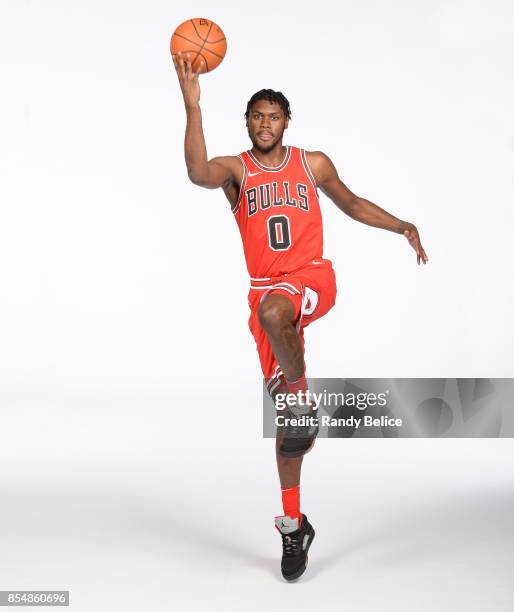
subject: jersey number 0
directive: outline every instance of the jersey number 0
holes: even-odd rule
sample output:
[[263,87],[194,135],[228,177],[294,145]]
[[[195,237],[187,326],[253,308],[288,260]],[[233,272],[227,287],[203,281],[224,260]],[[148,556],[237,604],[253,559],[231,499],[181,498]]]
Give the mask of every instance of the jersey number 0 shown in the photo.
[[283,215],[279,215],[277,216],[273,216],[268,219],[268,235],[269,245],[271,249],[276,251],[287,250],[291,245],[291,238],[289,220],[287,216]]

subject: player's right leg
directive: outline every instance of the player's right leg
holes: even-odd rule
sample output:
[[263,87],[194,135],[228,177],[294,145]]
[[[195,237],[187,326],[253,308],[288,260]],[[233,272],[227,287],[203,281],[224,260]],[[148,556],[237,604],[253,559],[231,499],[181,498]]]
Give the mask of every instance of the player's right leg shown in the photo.
[[[293,458],[300,457],[311,449],[318,431],[316,414],[306,401],[307,383],[305,379],[305,369],[303,331],[297,324],[301,313],[302,295],[299,289],[292,298],[276,291],[264,295],[257,308],[258,330],[254,330],[254,335],[259,338],[258,347],[265,375],[270,372],[269,356],[272,356],[271,367],[277,362],[281,376],[280,387],[273,387],[271,394],[274,399],[279,392],[294,393],[298,398],[298,404],[285,410],[282,416],[286,418],[286,425],[277,429],[278,462],[280,471],[282,464],[280,457]],[[310,424],[296,424],[294,420],[304,416],[309,417]]]
[[257,313],[259,322],[269,341],[274,355],[280,366],[287,381],[295,381],[304,376],[305,368],[303,345],[295,324],[298,317],[298,306],[289,297],[277,292],[266,294],[259,305]]

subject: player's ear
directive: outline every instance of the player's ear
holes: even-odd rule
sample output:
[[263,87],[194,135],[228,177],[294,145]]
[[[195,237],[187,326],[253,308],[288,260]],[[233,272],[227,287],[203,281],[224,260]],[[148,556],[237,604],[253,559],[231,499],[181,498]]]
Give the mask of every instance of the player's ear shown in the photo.
[[285,122],[284,129],[287,129],[288,127],[289,122],[289,118],[286,117]]

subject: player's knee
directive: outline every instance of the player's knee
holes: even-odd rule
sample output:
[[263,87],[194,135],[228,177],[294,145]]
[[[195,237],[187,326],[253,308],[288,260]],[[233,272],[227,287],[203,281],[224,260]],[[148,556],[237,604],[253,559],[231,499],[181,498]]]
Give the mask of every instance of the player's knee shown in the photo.
[[271,296],[270,296],[261,303],[258,309],[258,318],[261,325],[265,331],[270,331],[277,330],[290,323],[290,314],[288,311],[287,305],[282,300],[278,300]]
[[284,317],[281,309],[276,303],[271,303],[263,302],[259,307],[258,311],[258,315],[259,321],[264,330],[270,330],[279,327],[283,322]]

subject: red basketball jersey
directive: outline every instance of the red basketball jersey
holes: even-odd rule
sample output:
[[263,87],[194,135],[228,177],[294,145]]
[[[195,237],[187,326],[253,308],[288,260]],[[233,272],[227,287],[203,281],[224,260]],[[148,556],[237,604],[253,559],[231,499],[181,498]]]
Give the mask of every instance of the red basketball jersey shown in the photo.
[[267,167],[260,163],[249,150],[238,155],[242,162],[244,170],[238,201],[232,209],[241,234],[248,271],[251,278],[264,278],[282,275],[296,270],[313,260],[323,258],[323,237],[322,220],[316,183],[308,165],[304,149],[288,146],[284,160],[278,167]]

